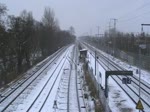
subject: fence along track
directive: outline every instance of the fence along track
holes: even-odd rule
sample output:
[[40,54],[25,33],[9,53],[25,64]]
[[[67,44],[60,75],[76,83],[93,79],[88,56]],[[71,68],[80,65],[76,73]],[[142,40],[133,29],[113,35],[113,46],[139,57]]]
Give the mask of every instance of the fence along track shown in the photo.
[[[123,88],[122,85],[118,83],[118,81],[112,76],[113,79],[123,90],[130,98],[136,105],[137,101],[135,101],[135,99]],[[112,63],[112,60],[110,64],[110,61],[108,61],[108,59],[106,59],[106,57],[104,58],[104,56],[103,57],[101,56],[105,61],[109,62],[109,65],[113,66],[114,68],[116,68],[117,70],[121,70],[118,67],[116,67],[117,65],[115,65],[113,64],[114,62]],[[107,67],[108,65],[106,65],[106,63],[103,61],[102,60],[98,61],[99,64],[101,65],[106,71],[108,67]],[[150,107],[150,104],[146,102],[142,97],[141,99],[147,106]],[[138,94],[127,85],[127,86],[135,94],[135,96],[137,96],[138,97]],[[119,78],[119,80],[121,80],[119,77],[119,76],[117,76]],[[93,50],[93,48],[90,47]],[[94,55],[92,55],[94,57]],[[101,63],[103,63],[103,65]],[[105,67],[104,66],[105,66]],[[109,67],[110,68],[110,67]],[[110,70],[111,70],[111,69]],[[124,69],[123,69],[124,70]]]

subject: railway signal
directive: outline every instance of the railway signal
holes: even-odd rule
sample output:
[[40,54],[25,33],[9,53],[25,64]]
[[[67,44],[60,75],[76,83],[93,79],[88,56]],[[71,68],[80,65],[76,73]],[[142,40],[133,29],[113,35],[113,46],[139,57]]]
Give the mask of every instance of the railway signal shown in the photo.
[[[107,99],[108,95],[108,89],[107,91],[108,88],[108,84],[107,86],[108,81],[108,77],[114,75],[119,75],[128,76],[126,75],[131,76],[133,75],[133,71],[106,71],[105,74],[106,74],[105,81],[105,95]],[[126,83],[131,83],[131,79],[129,78],[125,79],[126,81]]]
[[122,78],[122,83],[125,84],[131,84],[132,81],[131,78],[127,77],[128,78]]

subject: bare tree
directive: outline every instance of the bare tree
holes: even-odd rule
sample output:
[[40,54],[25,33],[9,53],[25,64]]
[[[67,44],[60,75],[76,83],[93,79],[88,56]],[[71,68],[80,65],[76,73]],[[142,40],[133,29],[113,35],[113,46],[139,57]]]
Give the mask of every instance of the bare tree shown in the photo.
[[[63,31],[59,28],[59,24],[57,19],[55,17],[54,11],[50,8],[45,8],[44,14],[41,22],[37,21],[35,21],[32,15],[32,12],[29,12],[25,10],[21,12],[20,16],[15,16],[11,15],[7,16],[6,12],[7,10],[5,6],[1,4],[0,5],[0,63],[1,61],[0,68],[1,68],[0,73],[0,86],[2,81],[5,84],[13,80],[17,76],[26,70],[31,66],[31,61],[34,64],[40,60],[51,54],[60,48],[60,47],[64,46],[73,42],[75,38],[75,36],[71,35],[75,32],[74,31],[72,27],[69,33],[69,31]],[[4,20],[3,17],[7,18],[7,24]],[[36,56],[39,54],[41,54],[37,57]]]

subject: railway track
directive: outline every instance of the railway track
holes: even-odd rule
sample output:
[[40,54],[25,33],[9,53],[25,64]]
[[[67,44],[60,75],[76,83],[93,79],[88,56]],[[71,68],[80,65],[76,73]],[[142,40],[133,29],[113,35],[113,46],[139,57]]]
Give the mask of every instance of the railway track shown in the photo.
[[6,94],[6,93],[11,91],[12,89],[12,88],[16,87],[16,84],[17,86],[19,82],[19,84],[22,83],[23,80],[27,78],[29,78],[33,75],[40,69],[48,62],[53,58],[60,52],[61,52],[62,49],[67,48],[65,47],[62,48],[60,49],[56,51],[56,52],[49,56],[47,58],[40,62],[36,65],[30,69],[26,72],[24,73],[19,77],[10,83],[6,85],[9,87],[5,88],[1,88],[0,91],[0,93],[3,97],[4,95],[2,94]]
[[44,77],[48,70],[49,69],[51,68],[53,64],[57,64],[55,62],[65,50],[68,47],[65,47],[54,54],[41,63],[36,70],[33,71],[32,74],[26,75],[17,82],[17,85],[16,83],[12,86],[10,90],[9,89],[6,91],[2,93],[2,97],[3,96],[0,101],[1,105],[0,106],[0,111],[7,111],[12,110],[12,106],[17,104],[14,104],[19,101],[17,100],[21,99],[19,98],[26,94],[27,91],[31,89],[32,90],[34,86],[38,83],[38,81],[42,80],[43,76]]
[[[135,104],[137,103],[139,99],[138,92],[139,87],[138,84],[139,84],[138,79],[137,77],[133,75],[131,78],[132,78],[132,85],[123,85],[122,82],[122,76],[111,76],[112,78],[123,90],[130,98]],[[97,51],[98,55],[96,56],[100,57],[98,61],[99,64],[106,70],[127,70],[123,68],[114,62],[104,55]],[[150,88],[149,84],[145,84],[147,83],[143,81],[141,83],[141,99],[144,105],[144,108],[145,106],[147,110],[148,109],[150,108],[150,102],[149,104],[150,96]],[[93,51],[94,49],[94,51],[96,50],[91,47],[89,45],[88,48],[89,48]],[[92,53],[94,52],[91,53],[93,57],[95,57]]]
[[75,46],[73,51],[75,52],[72,53],[72,57],[73,57],[71,61],[72,62],[71,67],[69,79],[68,84],[68,90],[67,105],[67,112],[81,112],[81,110],[79,98],[78,89],[77,74],[77,63],[76,65],[77,57],[77,49]]
[[[138,102],[139,98],[138,92],[139,86],[138,88],[138,83],[136,83],[133,79],[134,79],[136,78],[132,77],[132,83],[133,81],[134,85],[133,84],[127,85],[123,85],[122,82],[122,78],[125,76],[111,76],[115,81],[116,83],[117,81],[118,86],[119,84],[121,88],[125,91],[128,91],[128,93],[126,92],[126,95],[127,93],[129,97],[133,99],[131,100],[136,104]],[[142,83],[140,84],[142,84],[141,87],[142,91],[141,92],[142,96],[141,94],[141,99],[143,102],[147,107],[148,108],[150,108],[149,99],[150,101],[150,92],[149,94],[150,87],[146,86]],[[108,70],[112,70],[116,69],[114,70],[121,70],[119,71],[124,70],[126,69],[121,68],[116,65],[112,63],[112,60],[110,64],[109,62],[110,69]],[[98,63],[103,62],[103,64],[105,64],[106,68],[107,67],[106,69],[106,71],[108,67],[107,66],[109,66],[104,63],[109,60],[107,58],[103,56],[103,57],[101,55],[100,62]],[[105,60],[103,61],[102,58],[103,58]]]
[[[122,70],[127,71],[127,69],[125,69],[111,60],[104,56],[105,55],[99,54],[101,55],[97,55],[102,57],[109,62],[114,68],[118,70]],[[143,91],[149,95],[150,95],[150,84],[147,83],[143,81],[141,83],[142,89],[141,87],[142,91]],[[134,75],[132,76],[127,76],[132,78],[132,81],[135,85],[137,88],[139,85],[139,79]]]
[[49,78],[48,76],[48,79],[45,83],[41,90],[40,91],[34,99],[33,102],[32,102],[27,110],[27,112],[37,111],[39,112],[44,111],[46,107],[45,108],[46,103],[51,96],[52,90],[53,89],[55,85],[57,80],[60,79],[57,77],[60,77],[63,67],[65,64],[67,57],[68,51],[63,58],[62,57],[59,63],[58,63],[54,70],[51,74]]
[[[101,54],[99,55],[97,56],[99,56],[103,58],[104,58],[105,61],[109,62],[109,63],[113,68],[117,70],[127,71],[129,70],[125,69],[114,62],[103,55]],[[142,88],[141,88],[143,92],[144,92],[149,95],[150,95],[150,85],[147,83],[143,81],[141,83]],[[136,87],[136,89],[139,85],[139,80],[136,76],[132,75],[134,76],[127,76],[131,78],[132,78],[132,82],[134,83],[134,87]]]
[[81,84],[79,83],[81,80],[77,72],[77,65],[76,63],[78,62],[77,51],[78,53],[77,48],[76,46],[75,46],[72,53],[71,54],[68,58],[67,57],[69,63],[68,66],[68,68],[67,66],[65,70],[64,68],[64,72],[63,74],[59,85],[57,94],[55,99],[57,102],[58,106],[57,110],[55,107],[56,110],[68,112],[86,112],[85,103],[83,97],[82,97],[83,95],[81,87]]
[[0,102],[1,103],[9,96],[14,92],[28,80],[33,77],[36,73],[37,72],[41,69],[42,69],[42,66],[43,68],[45,64],[47,64],[51,59],[51,63],[50,61],[49,65],[52,64],[59,55],[59,53],[62,53],[62,50],[66,48],[63,48],[59,50],[44,60],[38,64],[37,63],[36,67],[31,68],[31,69],[22,75],[22,77],[19,77],[16,82],[12,83],[8,88],[2,91],[0,91],[0,97],[1,95]]

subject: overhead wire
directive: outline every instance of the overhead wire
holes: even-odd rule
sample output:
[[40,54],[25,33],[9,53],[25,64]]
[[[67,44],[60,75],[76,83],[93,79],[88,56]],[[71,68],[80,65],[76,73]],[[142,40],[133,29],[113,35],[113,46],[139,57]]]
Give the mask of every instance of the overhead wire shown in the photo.
[[149,14],[150,12],[150,11],[143,13],[130,18],[127,18],[129,19],[118,21],[121,22],[126,22],[137,19],[137,18],[142,17],[144,17],[141,15]]
[[[118,18],[118,22],[120,24],[120,23],[125,23],[125,22],[132,22],[133,24],[135,24],[135,22],[137,22],[137,19],[144,17],[145,15],[148,15],[150,13],[150,11],[147,11],[147,12],[141,13],[137,15],[137,13],[134,12],[137,12],[137,11],[143,10],[145,7],[150,6],[150,2],[148,2],[144,4],[134,10],[133,11],[128,13],[129,13],[124,16]],[[134,14],[134,15],[131,16],[131,17],[129,17],[131,14]],[[135,14],[134,13],[135,13]],[[136,15],[135,15],[136,14]],[[136,21],[135,20],[136,20]],[[127,24],[126,25],[127,25]]]
[[[144,15],[148,16],[145,14],[149,14],[150,12],[150,10],[146,12],[142,13],[142,12],[139,14],[138,15],[137,11],[143,11],[143,9],[144,9],[149,6],[150,6],[150,2],[146,2],[148,3],[145,3],[140,6],[136,8],[132,11],[131,11],[124,15],[118,18],[115,19],[117,19],[119,24],[121,23],[130,22],[131,21],[134,25],[137,21],[137,19],[139,19],[145,16],[142,15]],[[125,27],[128,27],[126,25],[129,25],[127,24],[126,24],[125,23]],[[106,26],[107,28],[109,27],[107,26]],[[140,26],[140,23],[139,24]]]
[[117,19],[122,19],[126,18],[137,11],[141,10],[141,9],[145,8],[145,7],[150,5],[150,2],[148,2],[144,4],[137,8],[131,12],[129,12],[123,16],[122,16]]

